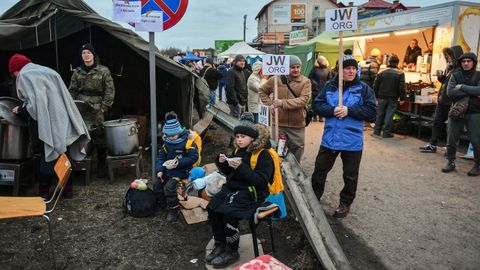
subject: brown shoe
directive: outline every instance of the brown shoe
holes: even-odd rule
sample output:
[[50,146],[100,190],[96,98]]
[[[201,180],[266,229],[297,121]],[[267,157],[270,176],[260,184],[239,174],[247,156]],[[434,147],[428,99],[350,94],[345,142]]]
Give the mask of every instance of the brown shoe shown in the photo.
[[343,218],[347,216],[349,212],[350,206],[351,205],[342,204],[341,203],[335,211],[333,215],[333,217],[338,218]]

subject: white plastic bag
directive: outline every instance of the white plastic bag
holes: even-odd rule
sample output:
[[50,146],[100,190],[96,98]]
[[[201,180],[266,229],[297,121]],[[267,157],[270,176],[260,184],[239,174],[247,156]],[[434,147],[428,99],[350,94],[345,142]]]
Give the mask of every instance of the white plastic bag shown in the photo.
[[218,172],[214,172],[205,177],[206,183],[206,187],[205,189],[207,196],[212,197],[220,191],[222,187],[226,182],[226,178]]

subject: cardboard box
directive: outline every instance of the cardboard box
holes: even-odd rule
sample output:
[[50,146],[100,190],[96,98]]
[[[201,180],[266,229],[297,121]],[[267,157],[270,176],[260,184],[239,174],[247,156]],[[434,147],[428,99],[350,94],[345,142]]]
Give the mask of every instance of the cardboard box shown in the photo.
[[415,102],[418,103],[433,103],[433,100],[431,96],[425,96],[415,95]]

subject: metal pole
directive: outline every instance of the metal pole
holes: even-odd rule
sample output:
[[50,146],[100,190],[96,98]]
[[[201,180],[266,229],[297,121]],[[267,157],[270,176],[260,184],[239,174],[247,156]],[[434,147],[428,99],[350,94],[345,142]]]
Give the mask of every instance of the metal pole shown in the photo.
[[246,13],[243,17],[244,21],[243,22],[243,40],[245,43],[246,39],[246,22],[247,16]]
[[152,172],[151,170],[152,176],[152,181],[156,178],[155,163],[157,152],[157,122],[156,99],[156,80],[155,69],[156,65],[155,60],[156,62],[155,51],[155,32],[149,32],[149,59],[150,81],[150,99],[151,133],[151,146]]
[[55,15],[54,20],[54,37],[55,51],[56,67],[56,71],[59,72],[59,66],[58,49],[58,45],[57,28],[57,19],[56,21],[57,15]]
[[339,87],[339,101],[338,105],[339,107],[343,107],[343,31],[340,31],[339,34],[339,56],[338,65],[339,83],[338,81]]

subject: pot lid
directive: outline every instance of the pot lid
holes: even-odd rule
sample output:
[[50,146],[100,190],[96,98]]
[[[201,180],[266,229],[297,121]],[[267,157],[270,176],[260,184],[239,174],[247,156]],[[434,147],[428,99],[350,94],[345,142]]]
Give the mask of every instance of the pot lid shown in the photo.
[[5,105],[11,109],[12,109],[16,106],[22,106],[23,102],[17,99],[9,97],[0,97],[0,104],[1,104]]
[[125,118],[121,119],[113,120],[103,122],[103,126],[106,127],[114,127],[125,126],[129,125],[136,124],[137,120],[135,119],[130,119]]
[[11,111],[14,106],[11,108],[7,105],[4,104],[6,103],[0,103],[0,118],[2,118],[4,119],[9,123],[16,126],[27,126],[27,121],[16,115]]

